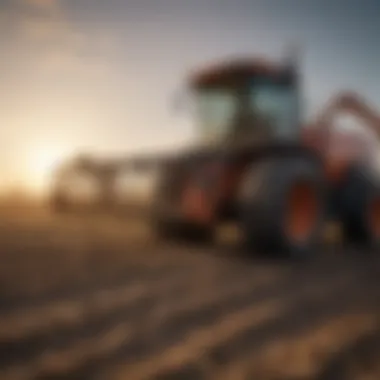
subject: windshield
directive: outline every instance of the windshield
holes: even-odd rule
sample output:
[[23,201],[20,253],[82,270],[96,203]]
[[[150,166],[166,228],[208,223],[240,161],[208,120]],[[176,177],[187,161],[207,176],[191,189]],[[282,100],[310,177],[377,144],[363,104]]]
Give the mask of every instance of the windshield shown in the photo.
[[232,122],[237,110],[237,99],[233,92],[225,89],[211,89],[207,90],[202,90],[196,93],[195,99],[197,116],[199,121],[201,137],[205,142],[211,142],[218,141],[227,135]]
[[255,116],[261,120],[273,130],[275,135],[282,138],[292,137],[297,131],[297,127],[299,122],[298,107],[298,99],[297,88],[292,85],[285,85],[273,83],[259,82],[254,82],[250,91],[250,107]]
[[248,136],[257,137],[293,138],[297,132],[299,120],[298,110],[298,96],[297,87],[292,83],[281,83],[263,78],[254,78],[247,87],[237,88],[216,88],[198,89],[194,95],[196,114],[198,121],[201,142],[211,143],[219,142],[229,138],[244,139]]

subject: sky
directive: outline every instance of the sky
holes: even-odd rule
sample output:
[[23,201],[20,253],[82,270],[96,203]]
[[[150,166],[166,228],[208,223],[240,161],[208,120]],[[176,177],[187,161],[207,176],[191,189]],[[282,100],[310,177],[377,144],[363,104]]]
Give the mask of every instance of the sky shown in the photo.
[[44,186],[48,167],[52,162],[76,151],[82,151],[102,155],[119,154],[154,148],[165,149],[192,140],[195,132],[190,118],[173,110],[173,95],[180,88],[189,71],[225,57],[244,56],[263,56],[280,60],[290,44],[297,44],[300,48],[305,97],[307,101],[307,115],[312,115],[335,93],[341,89],[356,89],[375,106],[380,108],[380,83],[379,79],[380,53],[378,42],[380,35],[380,3],[376,0],[233,0],[60,0],[0,0],[0,172],[3,189],[12,186],[28,186],[36,189]]

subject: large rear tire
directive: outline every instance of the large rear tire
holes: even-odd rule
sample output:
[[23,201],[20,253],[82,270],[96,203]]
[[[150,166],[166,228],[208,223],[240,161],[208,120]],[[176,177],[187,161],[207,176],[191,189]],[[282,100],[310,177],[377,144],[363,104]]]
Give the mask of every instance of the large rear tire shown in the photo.
[[324,223],[326,198],[325,181],[321,165],[317,161],[303,157],[294,157],[290,158],[272,158],[252,165],[244,176],[238,196],[240,216],[239,221],[246,247],[251,252],[279,255],[296,258],[306,258],[311,256],[317,249]]
[[339,192],[340,207],[339,208],[343,234],[344,239],[346,243],[355,247],[364,249],[368,251],[374,250],[378,251],[380,247],[380,183],[378,175],[364,165],[355,165],[350,169],[346,178]]

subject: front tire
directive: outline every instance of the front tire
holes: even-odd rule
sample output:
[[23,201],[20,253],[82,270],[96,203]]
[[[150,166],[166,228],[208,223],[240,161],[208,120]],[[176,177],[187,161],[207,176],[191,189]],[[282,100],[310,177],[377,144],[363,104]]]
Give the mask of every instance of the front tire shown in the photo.
[[[190,244],[201,245],[209,245],[213,243],[214,239],[214,225],[201,225],[187,221],[185,217],[181,214],[180,208],[177,204],[177,197],[174,196],[170,185],[180,180],[179,174],[174,171],[167,170],[162,173],[154,193],[153,202],[151,213],[151,228],[156,239],[160,241],[171,241]],[[175,211],[175,215],[173,215],[173,208]]]

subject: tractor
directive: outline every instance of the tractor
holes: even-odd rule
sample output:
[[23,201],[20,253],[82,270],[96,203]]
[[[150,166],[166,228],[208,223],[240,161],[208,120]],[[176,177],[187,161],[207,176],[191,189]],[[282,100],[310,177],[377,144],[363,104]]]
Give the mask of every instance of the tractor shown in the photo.
[[342,94],[312,126],[305,127],[302,122],[303,99],[301,79],[296,65],[286,62],[282,64],[249,59],[221,63],[190,76],[188,87],[195,108],[202,144],[175,157],[162,168],[161,180],[156,189],[153,206],[153,227],[159,236],[205,242],[212,239],[216,226],[222,221],[232,221],[237,223],[246,246],[251,250],[300,257],[305,257],[317,251],[326,220],[336,219],[341,223],[345,241],[368,248],[377,246],[380,240],[380,187],[371,149],[366,139],[348,133],[338,135],[331,127],[335,110],[353,111],[365,118],[373,129],[380,128],[379,118],[367,116],[376,114],[352,93]]
[[[217,225],[227,221],[237,223],[245,245],[250,251],[271,253],[304,259],[317,252],[326,219],[339,220],[345,241],[367,249],[377,248],[380,241],[380,188],[378,169],[374,163],[374,147],[365,139],[349,133],[337,135],[331,127],[334,111],[353,111],[364,118],[373,130],[380,131],[380,118],[354,94],[344,93],[313,123],[307,126],[303,124],[303,104],[302,81],[297,65],[292,61],[276,63],[258,59],[239,59],[212,65],[189,76],[186,89],[197,119],[199,143],[188,149],[159,159],[153,157],[144,163],[160,164],[158,180],[154,190],[151,211],[151,224],[156,236],[165,239],[173,239],[201,243],[212,242]],[[118,164],[119,168],[138,166],[139,158],[131,158]]]

